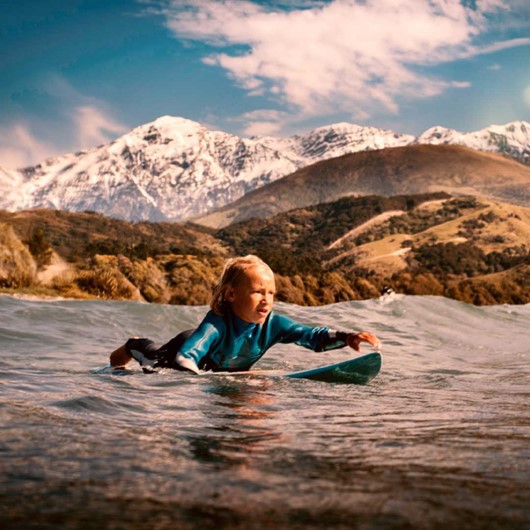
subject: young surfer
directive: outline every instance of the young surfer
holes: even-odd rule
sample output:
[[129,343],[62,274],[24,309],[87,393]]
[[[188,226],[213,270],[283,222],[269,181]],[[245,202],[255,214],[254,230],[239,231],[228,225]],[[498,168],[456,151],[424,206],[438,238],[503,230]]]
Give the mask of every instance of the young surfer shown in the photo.
[[110,355],[110,362],[112,367],[123,367],[134,357],[146,372],[154,371],[158,368],[170,368],[198,373],[202,370],[225,371],[247,371],[258,361],[271,346],[277,343],[295,343],[318,352],[341,348],[347,345],[359,352],[361,342],[366,342],[377,348],[380,344],[378,338],[373,334],[365,331],[357,333],[331,330],[325,327],[310,327],[302,325],[285,316],[278,315],[272,311],[274,296],[276,292],[274,274],[268,265],[256,256],[250,255],[228,260],[218,283],[214,290],[209,311],[197,329],[183,332],[158,349],[151,340],[144,338],[132,338]]

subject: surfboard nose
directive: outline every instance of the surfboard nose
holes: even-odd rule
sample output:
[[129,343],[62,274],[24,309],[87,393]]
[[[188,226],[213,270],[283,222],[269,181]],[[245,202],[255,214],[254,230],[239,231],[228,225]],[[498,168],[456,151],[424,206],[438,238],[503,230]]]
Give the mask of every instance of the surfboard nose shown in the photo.
[[382,365],[382,358],[379,352],[374,352],[360,357],[338,363],[304,371],[287,374],[287,377],[308,379],[326,382],[349,384],[366,384],[378,374]]

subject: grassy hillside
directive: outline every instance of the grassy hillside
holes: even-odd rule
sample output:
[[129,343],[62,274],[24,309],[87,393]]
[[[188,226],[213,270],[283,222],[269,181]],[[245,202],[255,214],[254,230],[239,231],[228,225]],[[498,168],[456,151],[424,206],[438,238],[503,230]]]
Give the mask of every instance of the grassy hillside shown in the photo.
[[398,210],[409,211],[426,201],[446,199],[451,197],[443,192],[438,194],[404,195],[392,197],[368,196],[358,198],[346,197],[331,203],[325,203],[315,206],[297,209],[266,219],[251,219],[219,230],[216,235],[239,255],[248,252],[259,254],[279,273],[288,275],[295,271],[299,273],[315,273],[323,268],[330,253],[327,248],[351,230],[362,225],[383,212]]
[[214,231],[200,225],[186,224],[142,222],[134,223],[104,216],[95,212],[73,213],[54,210],[37,209],[12,213],[0,210],[0,222],[7,222],[13,227],[22,240],[29,241],[40,230],[45,236],[46,242],[67,261],[76,262],[90,257],[96,254],[122,254],[129,257],[145,257],[154,255],[171,253],[180,254],[191,254],[222,255],[226,252],[219,244],[219,240],[215,238]]
[[40,209],[13,213],[0,211],[0,234],[9,227],[16,236],[16,241],[33,255],[32,265],[37,270],[32,281],[19,281],[20,271],[0,266],[0,288],[24,289],[43,294],[77,297],[96,297],[112,299],[127,299],[169,303],[207,303],[218,273],[229,251],[210,229],[190,224],[152,223],[147,222],[133,223],[103,216],[94,212],[76,213]]
[[530,204],[530,168],[511,159],[500,155],[481,152],[460,146],[442,145],[414,145],[409,146],[353,153],[305,167],[294,173],[251,192],[232,204],[197,220],[201,224],[217,228],[249,219],[270,217],[279,213],[324,202],[331,202],[345,196],[413,194],[426,192],[443,191],[454,194],[468,194],[484,196],[521,205]]
[[508,303],[530,303],[530,208],[469,196],[454,197],[442,192],[416,195],[344,197],[336,201],[295,209],[267,219],[252,219],[216,231],[191,224],[147,223],[129,223],[92,213],[75,214],[43,210],[12,213],[0,212],[0,287],[9,292],[24,290],[44,294],[80,297],[141,300],[164,303],[206,304],[227,256],[255,253],[267,261],[277,273],[278,299],[301,304],[319,304],[378,296],[384,284],[402,293],[442,295],[477,304]]

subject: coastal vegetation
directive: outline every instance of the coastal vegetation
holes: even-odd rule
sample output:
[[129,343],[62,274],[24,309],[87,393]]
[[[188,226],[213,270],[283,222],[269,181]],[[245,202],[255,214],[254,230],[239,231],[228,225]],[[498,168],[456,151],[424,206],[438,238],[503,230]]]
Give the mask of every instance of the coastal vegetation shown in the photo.
[[74,213],[43,209],[12,213],[0,211],[0,289],[4,292],[82,298],[120,299],[175,304],[206,304],[227,256],[255,253],[270,264],[277,276],[278,300],[305,305],[312,305],[378,297],[384,285],[399,293],[444,296],[475,304],[530,303],[530,209],[473,196],[454,196],[439,192],[390,196],[343,197],[336,201],[291,210],[269,218],[247,220],[218,230],[191,223],[126,222],[92,212]]

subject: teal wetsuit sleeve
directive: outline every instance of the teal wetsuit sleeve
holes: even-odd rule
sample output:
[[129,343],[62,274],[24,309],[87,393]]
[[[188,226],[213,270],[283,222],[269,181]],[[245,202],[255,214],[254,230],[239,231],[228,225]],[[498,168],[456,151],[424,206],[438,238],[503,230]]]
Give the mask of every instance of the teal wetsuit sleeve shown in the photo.
[[300,324],[285,316],[281,315],[274,315],[271,324],[271,329],[274,342],[289,343],[294,343],[315,351],[319,352],[346,347],[346,341],[347,333],[331,331],[326,327],[311,327]]
[[185,358],[193,360],[198,367],[200,362],[208,353],[217,348],[221,341],[224,334],[224,330],[225,326],[222,317],[209,312],[195,331],[185,340],[180,349],[179,354]]

